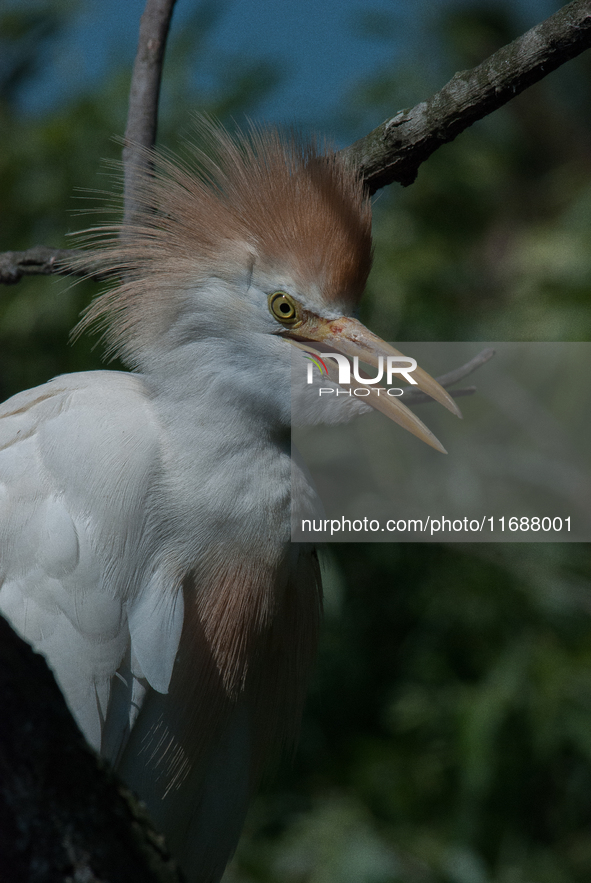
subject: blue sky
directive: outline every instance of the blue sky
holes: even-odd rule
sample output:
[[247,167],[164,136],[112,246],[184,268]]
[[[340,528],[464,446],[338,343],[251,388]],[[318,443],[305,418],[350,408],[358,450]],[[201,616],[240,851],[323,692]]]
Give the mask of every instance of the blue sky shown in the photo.
[[[380,71],[394,68],[406,59],[423,66],[431,63],[430,41],[444,9],[462,4],[463,0],[218,0],[223,12],[207,48],[217,58],[264,58],[279,64],[284,74],[282,84],[259,109],[261,118],[277,121],[296,121],[316,128],[331,114],[356,82]],[[46,108],[101,74],[107,64],[116,59],[119,63],[131,65],[136,46],[139,20],[145,0],[80,0],[67,32],[56,42],[41,78],[32,85],[25,97],[26,105],[32,112]],[[522,0],[511,5],[518,11],[524,29],[534,24],[559,5],[549,0]],[[195,6],[196,0],[178,0],[172,30],[178,32]],[[377,13],[382,25],[369,37],[360,27],[361,15],[370,12]],[[501,0],[474,0],[484,5],[503,5]],[[445,78],[454,71],[441,71]]]

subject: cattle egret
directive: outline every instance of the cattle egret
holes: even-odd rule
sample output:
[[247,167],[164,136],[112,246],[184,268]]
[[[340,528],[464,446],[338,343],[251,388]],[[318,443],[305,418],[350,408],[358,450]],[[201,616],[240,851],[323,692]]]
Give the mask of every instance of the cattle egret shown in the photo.
[[[313,548],[290,543],[290,382],[293,357],[306,375],[306,350],[333,351],[374,366],[395,351],[350,316],[362,293],[371,264],[371,208],[357,171],[329,150],[268,127],[233,136],[209,124],[211,159],[193,149],[192,165],[153,153],[136,195],[140,207],[125,227],[95,230],[94,265],[121,280],[92,304],[81,324],[103,323],[109,347],[132,370],[70,374],[19,394],[0,407],[0,608],[21,635],[46,657],[87,741],[108,758],[146,803],[192,881],[217,882],[236,845],[250,797],[266,760],[295,739],[316,642],[321,604],[320,573]],[[373,395],[369,402],[431,445],[441,447],[425,426],[395,399]],[[413,374],[420,388],[457,414],[452,398],[420,368]]]

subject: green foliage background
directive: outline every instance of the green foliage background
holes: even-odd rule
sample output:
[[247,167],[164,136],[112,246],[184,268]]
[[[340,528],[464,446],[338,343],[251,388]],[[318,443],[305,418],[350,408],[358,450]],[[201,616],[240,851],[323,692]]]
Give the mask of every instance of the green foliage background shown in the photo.
[[[560,544],[470,545],[358,544],[325,549],[326,615],[321,648],[298,755],[268,782],[253,807],[242,843],[227,878],[235,883],[581,883],[591,879],[591,568],[587,546]],[[591,333],[591,168],[590,59],[581,57],[442,149],[423,167],[413,187],[381,193],[375,208],[376,260],[361,318],[378,334],[393,340],[588,340]],[[105,180],[95,176],[101,160],[119,154],[111,135],[123,132],[129,71],[115,69],[94,89],[41,116],[29,117],[19,108],[19,88],[37,73],[37,62],[70,13],[71,5],[41,0],[0,13],[0,250],[25,248],[33,244],[70,245],[63,234],[93,221],[71,217],[75,188],[104,188]],[[89,340],[68,346],[68,331],[97,287],[34,277],[0,293],[0,395],[4,397],[62,372],[99,367],[100,355]],[[460,5],[441,16],[436,32],[441,78],[427,77],[421,64],[385,72],[373,82],[358,85],[332,129],[357,136],[387,116],[429,94],[457,69],[474,64],[519,32],[510,8]],[[227,116],[256,113],[257,101],[276,82],[275,72],[255,61],[231,69],[214,100],[195,90],[192,64],[216,22],[215,5],[202,5],[168,52],[161,141],[173,146],[193,107]]]

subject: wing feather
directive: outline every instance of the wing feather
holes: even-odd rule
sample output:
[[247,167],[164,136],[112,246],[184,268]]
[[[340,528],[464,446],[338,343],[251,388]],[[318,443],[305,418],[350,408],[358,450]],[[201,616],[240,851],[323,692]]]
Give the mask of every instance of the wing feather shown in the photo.
[[[122,747],[148,686],[165,691],[174,663],[184,614],[171,585],[166,587],[166,568],[156,566],[148,551],[151,489],[158,480],[160,436],[140,376],[104,371],[60,377],[36,389],[19,394],[0,406],[0,610],[20,633],[48,658],[73,713],[90,743],[100,749],[107,724],[111,743]],[[113,688],[118,669],[131,683],[128,691]],[[144,672],[133,673],[128,662],[134,650]],[[149,648],[158,647],[161,664],[152,663]]]
[[143,675],[154,689],[161,693],[167,693],[180,640],[184,618],[184,602],[181,583],[174,587],[170,585],[170,576],[167,568],[157,570],[139,598],[130,607],[128,613],[129,628],[135,656]]

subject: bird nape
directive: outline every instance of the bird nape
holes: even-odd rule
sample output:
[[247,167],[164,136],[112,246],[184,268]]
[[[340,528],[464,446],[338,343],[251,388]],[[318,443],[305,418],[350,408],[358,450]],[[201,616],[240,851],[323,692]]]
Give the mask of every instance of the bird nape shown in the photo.
[[[80,325],[102,324],[110,352],[119,354],[131,372],[99,371],[59,376],[41,387],[18,394],[0,407],[0,610],[50,664],[72,712],[89,743],[109,759],[147,805],[191,881],[218,881],[236,845],[250,798],[268,758],[295,740],[316,643],[321,605],[320,575],[313,548],[290,543],[290,490],[292,475],[289,440],[291,363],[315,345],[378,366],[380,358],[398,353],[349,316],[362,294],[371,264],[371,208],[358,172],[334,153],[291,134],[256,127],[234,137],[209,123],[210,160],[195,151],[194,167],[154,153],[135,194],[139,208],[125,227],[94,230],[93,266],[121,280],[91,305]],[[374,397],[369,402],[431,445],[441,447],[426,427],[394,398]],[[419,387],[457,414],[455,403],[435,381],[419,369],[413,373]]]

